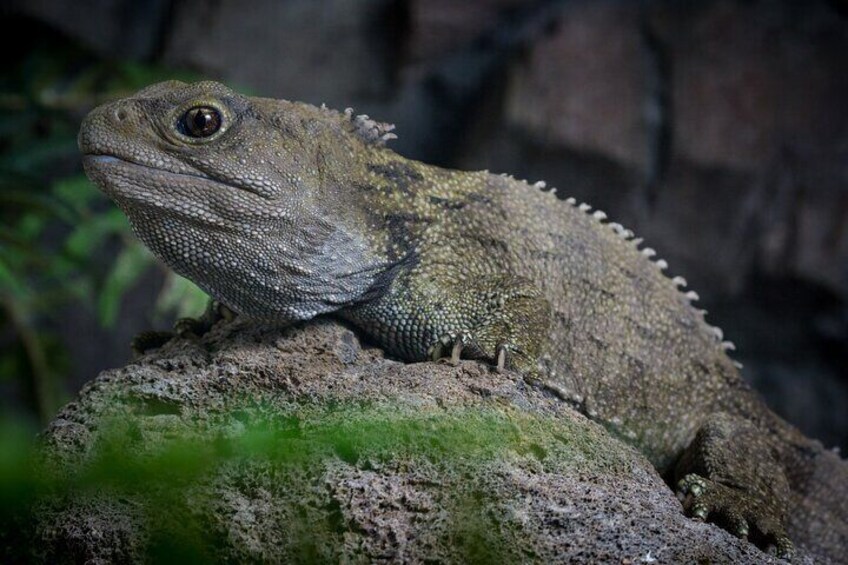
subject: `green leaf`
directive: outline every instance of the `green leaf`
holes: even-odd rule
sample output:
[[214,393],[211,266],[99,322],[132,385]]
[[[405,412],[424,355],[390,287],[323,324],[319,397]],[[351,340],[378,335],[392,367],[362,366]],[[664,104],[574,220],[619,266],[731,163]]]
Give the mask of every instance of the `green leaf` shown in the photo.
[[90,207],[92,203],[105,200],[105,197],[85,175],[82,174],[60,179],[53,184],[51,191],[54,197],[61,202],[65,204],[79,214],[85,213]]
[[117,319],[121,300],[126,292],[154,261],[153,257],[142,245],[135,244],[127,247],[119,254],[106,280],[98,300],[98,312],[100,323],[106,327],[112,327]]
[[66,240],[65,249],[70,256],[80,258],[90,257],[99,246],[101,246],[110,235],[130,233],[130,229],[126,217],[117,208],[112,208],[104,212],[91,217],[88,221],[78,226]]
[[209,296],[192,282],[170,271],[156,302],[155,309],[157,316],[164,316],[171,313],[175,313],[177,317],[197,317],[203,313],[209,301]]
[[6,218],[17,218],[21,212],[25,212],[48,216],[56,216],[68,223],[75,223],[72,211],[64,202],[47,192],[44,183],[30,175],[24,174],[14,171],[0,168],[0,202]]
[[48,217],[42,214],[38,214],[33,212],[28,212],[22,215],[15,229],[16,233],[25,241],[32,242],[36,245],[37,240],[44,230],[48,222]]
[[4,258],[0,255],[0,292],[7,294],[12,296],[12,300],[17,300],[23,302],[30,293],[24,281],[19,279],[12,268],[5,263]]

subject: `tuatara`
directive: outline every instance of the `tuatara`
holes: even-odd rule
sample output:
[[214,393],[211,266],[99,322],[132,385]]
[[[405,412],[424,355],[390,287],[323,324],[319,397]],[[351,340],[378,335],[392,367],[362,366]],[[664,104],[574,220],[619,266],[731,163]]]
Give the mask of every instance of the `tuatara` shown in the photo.
[[167,82],[150,86],[131,97],[96,108],[85,120],[78,138],[87,174],[124,210],[138,236],[161,259],[239,315],[288,323],[330,313],[350,321],[390,354],[408,361],[477,359],[522,373],[529,383],[544,387],[641,450],[677,490],[687,512],[789,557],[795,541],[823,557],[841,561],[848,550],[848,475],[845,462],[772,413],[741,377],[720,330],[707,324],[683,278],[664,275],[667,265],[627,229],[572,198],[558,198],[554,191],[500,174],[449,170],[406,159],[385,147],[393,127],[361,116],[295,102],[243,96],[220,84]]

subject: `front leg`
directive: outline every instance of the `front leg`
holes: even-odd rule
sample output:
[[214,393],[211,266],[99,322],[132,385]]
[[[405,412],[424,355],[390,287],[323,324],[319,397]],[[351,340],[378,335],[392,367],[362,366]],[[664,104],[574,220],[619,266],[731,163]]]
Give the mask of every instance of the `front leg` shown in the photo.
[[483,360],[500,369],[511,368],[526,374],[536,372],[538,361],[547,344],[552,308],[539,290],[527,279],[510,275],[490,275],[460,283],[450,280],[416,280],[416,284],[400,283],[388,294],[374,301],[341,313],[363,329],[382,347],[392,354],[411,361],[448,357],[455,363],[461,358]]
[[139,357],[148,351],[159,348],[175,337],[202,336],[208,332],[218,321],[223,320],[231,321],[237,315],[226,306],[216,300],[210,300],[203,314],[197,318],[181,318],[176,321],[172,331],[158,331],[152,330],[142,332],[133,338],[130,346],[135,358]]
[[493,364],[499,371],[508,368],[526,373],[534,372],[548,334],[550,322],[550,304],[528,280],[513,276],[497,276],[478,280],[464,288],[459,296],[449,302],[449,308],[458,316],[444,316],[445,320],[461,319],[460,323],[441,323],[445,330],[428,346],[428,353],[433,360],[447,356],[454,365],[462,358],[483,360]]

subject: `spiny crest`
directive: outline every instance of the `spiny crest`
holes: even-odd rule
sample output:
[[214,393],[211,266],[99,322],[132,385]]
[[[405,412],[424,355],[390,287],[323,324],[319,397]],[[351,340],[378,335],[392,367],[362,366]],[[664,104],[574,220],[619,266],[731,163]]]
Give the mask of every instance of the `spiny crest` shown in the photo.
[[[547,185],[545,181],[540,180],[533,184],[533,187],[541,191],[545,191]],[[557,191],[556,187],[551,189],[552,190],[546,191],[550,194],[555,196]]]
[[351,124],[351,131],[367,143],[379,146],[383,146],[389,141],[397,138],[397,135],[391,132],[396,128],[394,124],[375,121],[365,114],[355,115],[353,108],[346,108],[344,114]]
[[[654,259],[658,253],[652,248],[648,247],[638,249],[643,242],[642,238],[636,238],[633,231],[625,228],[622,224],[615,222],[603,223],[609,217],[604,211],[596,210],[590,214],[600,223],[607,226],[615,232],[622,240],[626,241],[639,251],[646,259],[650,260],[662,271],[668,269],[668,263],[663,259]],[[710,331],[719,347],[726,352],[735,351],[736,347],[732,341],[724,341],[724,335],[722,330],[715,326],[708,326]],[[586,203],[577,204],[576,198],[570,197],[565,199],[566,204],[576,208],[585,213],[589,214],[593,207]],[[677,289],[684,289],[688,284],[685,278],[678,276],[669,279]],[[684,298],[690,303],[700,300],[698,293],[692,290],[683,293]],[[544,181],[538,181],[532,185],[538,189],[545,189],[547,185]],[[703,318],[707,314],[706,310],[696,310]],[[743,368],[741,363],[734,361],[734,365],[738,368]],[[556,188],[550,192],[555,193]]]

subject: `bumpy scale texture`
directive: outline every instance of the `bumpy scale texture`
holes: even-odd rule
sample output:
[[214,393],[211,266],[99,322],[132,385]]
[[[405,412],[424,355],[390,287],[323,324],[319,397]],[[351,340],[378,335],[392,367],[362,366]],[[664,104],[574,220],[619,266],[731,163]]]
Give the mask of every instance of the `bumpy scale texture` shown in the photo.
[[662,273],[668,267],[626,229],[587,205],[559,199],[541,183],[532,185],[505,175],[447,170],[406,159],[384,147],[392,128],[366,117],[286,101],[245,97],[219,84],[166,82],[92,111],[78,137],[88,175],[125,211],[138,235],[160,258],[236,312],[249,317],[291,322],[331,312],[354,323],[392,355],[410,361],[442,357],[479,359],[516,370],[639,448],[677,488],[686,511],[787,556],[792,552],[791,538],[839,561],[848,549],[848,473],[844,462],[774,415],[745,383],[726,351],[732,347],[691,303],[698,295],[681,290],[686,281]]

